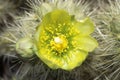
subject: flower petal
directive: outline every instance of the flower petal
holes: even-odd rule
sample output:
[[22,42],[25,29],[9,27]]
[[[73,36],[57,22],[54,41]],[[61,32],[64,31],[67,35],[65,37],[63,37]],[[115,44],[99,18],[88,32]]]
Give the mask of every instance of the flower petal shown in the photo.
[[[81,37],[82,36],[77,36],[77,38],[73,38],[76,40],[77,44],[77,46],[75,46],[82,50],[89,52],[93,51],[98,45],[97,41],[93,38],[91,36],[87,36]],[[79,37],[79,38],[78,39],[78,37]]]
[[62,69],[67,70],[71,70],[78,66],[79,66],[83,63],[86,58],[88,54],[88,52],[82,51],[78,49],[76,50],[70,50],[69,53],[62,58],[64,63],[64,66],[63,64]]
[[61,67],[62,66],[63,66],[62,58],[59,56],[55,54],[57,53],[54,53],[49,50],[47,49],[49,48],[43,48],[45,47],[41,48],[37,54],[38,57],[42,59],[41,60],[51,68],[53,69],[57,69]]
[[[62,24],[69,23],[71,19],[71,17],[66,11],[62,10],[55,10],[51,12],[46,14],[43,18],[43,22],[42,20],[43,25],[47,25],[48,26],[50,24],[55,25]],[[57,27],[56,25],[55,27]]]
[[42,61],[46,64],[51,68],[53,69],[57,69],[60,68],[66,70],[71,70],[78,66],[80,66],[82,63],[86,58],[88,54],[87,52],[79,50],[80,49],[71,50],[66,54],[65,54],[61,56],[55,55],[54,53],[50,52],[45,48],[41,48],[44,50],[39,50],[43,52],[41,53],[42,52],[37,53],[38,57],[40,57]]
[[84,36],[91,34],[94,30],[94,23],[89,19],[91,18],[84,18],[86,19],[79,21],[81,22],[76,22],[74,23],[74,27],[75,27],[80,31],[80,35],[86,35]]

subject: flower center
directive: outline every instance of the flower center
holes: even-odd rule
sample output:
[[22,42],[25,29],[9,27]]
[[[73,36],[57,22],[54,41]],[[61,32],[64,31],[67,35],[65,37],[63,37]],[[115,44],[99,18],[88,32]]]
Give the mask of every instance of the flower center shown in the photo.
[[68,42],[65,36],[63,35],[55,37],[54,37],[50,44],[51,44],[52,48],[57,51],[59,52],[63,52],[64,49],[67,48]]

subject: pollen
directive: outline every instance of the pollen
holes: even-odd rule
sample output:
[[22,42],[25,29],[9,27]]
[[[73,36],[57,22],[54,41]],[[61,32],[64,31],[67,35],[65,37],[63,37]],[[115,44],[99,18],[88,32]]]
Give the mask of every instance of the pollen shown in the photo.
[[51,42],[51,47],[55,50],[59,52],[63,52],[63,50],[65,50],[67,48],[68,44],[68,42],[65,36],[63,35],[59,35],[61,36],[54,37],[52,41]]
[[55,37],[54,40],[54,42],[58,44],[62,44],[63,42],[59,37]]

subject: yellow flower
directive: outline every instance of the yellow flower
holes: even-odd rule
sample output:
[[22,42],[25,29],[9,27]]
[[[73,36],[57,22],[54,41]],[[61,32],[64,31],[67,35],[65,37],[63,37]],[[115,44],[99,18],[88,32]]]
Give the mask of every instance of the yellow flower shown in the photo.
[[82,63],[86,58],[89,52],[93,51],[98,45],[97,41],[89,35],[94,31],[94,25],[92,21],[88,18],[86,18],[83,20],[79,21],[75,20],[74,16],[70,15],[69,14],[69,13],[63,10],[53,10],[53,11],[46,14],[43,18],[41,24],[37,27],[36,36],[35,34],[37,49],[36,53],[39,58],[52,69],[56,69],[60,68],[66,70],[70,70],[76,67],[81,65]]

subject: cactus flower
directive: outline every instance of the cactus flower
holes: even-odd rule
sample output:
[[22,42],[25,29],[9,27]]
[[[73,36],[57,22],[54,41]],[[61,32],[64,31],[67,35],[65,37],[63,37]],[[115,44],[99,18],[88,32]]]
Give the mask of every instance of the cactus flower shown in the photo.
[[89,35],[94,31],[94,25],[92,21],[88,17],[82,20],[78,21],[75,19],[73,15],[69,15],[69,13],[63,10],[54,10],[44,15],[44,16],[41,23],[40,24],[37,28],[36,34],[35,35],[37,51],[36,49],[36,55],[46,64],[51,68],[53,69],[57,69],[60,68],[66,70],[71,70],[76,67],[81,65],[84,62],[88,55],[88,52],[90,52],[94,50],[98,45],[97,41]]

